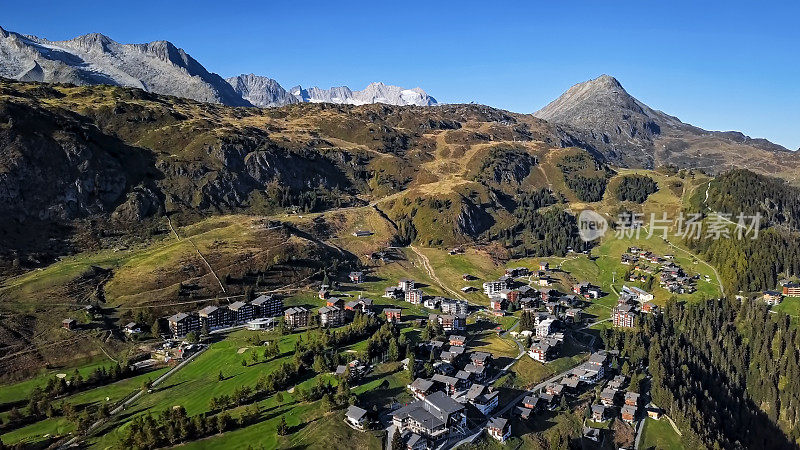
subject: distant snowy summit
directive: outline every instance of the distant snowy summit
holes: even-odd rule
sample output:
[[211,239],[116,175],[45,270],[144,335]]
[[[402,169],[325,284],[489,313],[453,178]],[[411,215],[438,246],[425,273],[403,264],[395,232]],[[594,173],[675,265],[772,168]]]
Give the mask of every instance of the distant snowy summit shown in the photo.
[[217,74],[210,72],[183,50],[167,41],[159,41],[143,44],[120,44],[101,34],[88,34],[64,41],[53,41],[0,29],[0,77],[27,81],[84,85],[106,84],[138,88],[150,92],[233,106],[248,106],[269,107],[301,102],[326,102],[358,105],[372,103],[383,103],[397,105],[435,105],[437,101],[419,88],[409,89],[374,82],[361,91],[352,91],[346,87],[336,87],[326,90],[315,87],[307,89],[297,87],[288,92],[273,79],[252,74],[235,77],[225,80]]
[[296,86],[287,91],[276,81],[270,78],[251,74],[244,74],[226,80],[243,98],[256,106],[263,107],[281,106],[293,103],[327,103],[361,105],[375,103],[381,103],[395,105],[410,105],[425,106],[436,105],[437,101],[420,88],[407,89],[378,82],[369,84],[364,90],[354,91],[345,86],[322,89],[315,87],[305,89],[300,86]]
[[375,103],[381,103],[395,105],[405,105],[428,106],[436,105],[437,101],[420,88],[406,89],[401,87],[389,85],[380,82],[376,82],[368,85],[363,91],[353,91],[345,86],[332,88],[327,90],[314,87],[307,89],[297,86],[290,90],[291,95],[301,102],[321,102],[359,105]]

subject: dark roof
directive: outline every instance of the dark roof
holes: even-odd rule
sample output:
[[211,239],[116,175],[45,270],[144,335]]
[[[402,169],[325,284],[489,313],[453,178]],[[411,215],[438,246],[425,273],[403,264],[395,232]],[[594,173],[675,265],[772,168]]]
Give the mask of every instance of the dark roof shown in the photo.
[[411,388],[424,392],[429,391],[434,385],[433,381],[421,378],[417,378],[410,384]]
[[359,420],[363,418],[367,413],[367,411],[357,406],[352,405],[347,408],[346,416],[354,420]]
[[261,295],[251,302],[254,305],[259,306],[263,304],[264,303],[274,300],[276,298],[272,295]]
[[179,322],[184,320],[189,317],[189,314],[181,312],[174,315],[169,318],[168,321],[173,322]]
[[501,429],[501,430],[505,428],[508,421],[504,418],[498,417],[491,419],[488,424],[488,427],[493,428]]
[[228,306],[229,308],[230,309],[235,311],[243,307],[248,305],[249,304],[241,301],[237,301],[237,302],[232,303]]
[[201,309],[199,312],[202,315],[210,315],[214,313],[219,310],[220,310],[220,308],[216,306],[211,305]]
[[292,315],[298,313],[305,313],[309,311],[306,308],[302,307],[293,307],[285,310],[285,314]]

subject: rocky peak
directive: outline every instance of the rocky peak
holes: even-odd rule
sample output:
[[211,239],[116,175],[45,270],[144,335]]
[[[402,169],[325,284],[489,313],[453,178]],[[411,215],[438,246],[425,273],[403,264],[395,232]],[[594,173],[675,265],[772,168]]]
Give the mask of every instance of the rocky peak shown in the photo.
[[105,35],[98,33],[91,33],[77,37],[65,42],[64,43],[80,50],[88,52],[96,51],[103,52],[110,52],[110,46],[117,43]]

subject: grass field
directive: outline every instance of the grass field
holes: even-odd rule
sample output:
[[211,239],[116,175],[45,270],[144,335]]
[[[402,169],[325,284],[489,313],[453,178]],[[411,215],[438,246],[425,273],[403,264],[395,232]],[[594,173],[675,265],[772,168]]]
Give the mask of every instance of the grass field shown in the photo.
[[655,420],[648,417],[645,422],[640,445],[640,449],[673,450],[682,450],[686,447],[681,443],[681,438],[672,427],[667,419]]
[[795,318],[800,317],[800,297],[785,297],[782,302],[778,305],[774,306],[772,310],[782,312]]

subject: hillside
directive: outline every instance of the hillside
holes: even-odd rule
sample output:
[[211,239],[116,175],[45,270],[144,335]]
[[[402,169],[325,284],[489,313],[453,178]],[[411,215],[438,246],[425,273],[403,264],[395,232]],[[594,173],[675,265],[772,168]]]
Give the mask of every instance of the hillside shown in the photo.
[[667,165],[700,169],[713,173],[720,173],[733,168],[748,168],[762,173],[777,174],[791,180],[797,180],[796,168],[800,162],[800,156],[764,139],[754,139],[737,132],[722,132],[708,131],[682,122],[677,118],[649,107],[629,94],[618,80],[608,75],[603,75],[595,79],[580,83],[570,88],[561,96],[536,112],[534,116],[555,124],[567,127],[582,146],[595,150],[613,164],[634,167],[650,168]]

